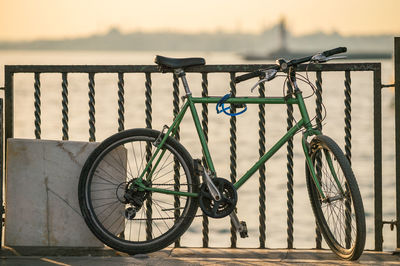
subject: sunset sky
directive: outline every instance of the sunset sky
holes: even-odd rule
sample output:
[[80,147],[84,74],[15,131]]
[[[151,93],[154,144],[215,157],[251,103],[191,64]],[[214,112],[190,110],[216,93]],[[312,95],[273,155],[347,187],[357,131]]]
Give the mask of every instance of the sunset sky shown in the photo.
[[330,33],[335,31],[344,35],[391,34],[400,35],[400,0],[341,0],[329,1],[295,0],[278,1],[262,0],[203,0],[199,1],[165,0],[148,0],[144,1],[124,0],[105,1],[101,0],[0,0],[0,40],[25,40],[71,38],[107,32],[112,27],[119,28],[122,32],[141,31],[158,31],[165,30],[177,32],[214,32],[218,31],[259,33],[264,29],[276,24],[282,17],[286,19],[290,32],[296,35],[300,35],[319,31]]

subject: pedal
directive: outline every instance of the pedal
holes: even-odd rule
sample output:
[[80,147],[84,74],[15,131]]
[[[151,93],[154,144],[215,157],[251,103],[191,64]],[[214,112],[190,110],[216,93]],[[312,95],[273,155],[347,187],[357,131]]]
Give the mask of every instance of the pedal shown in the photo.
[[231,218],[234,226],[237,232],[239,232],[241,238],[245,238],[248,237],[248,233],[247,226],[245,221],[239,221],[239,220],[235,211],[232,211],[232,212],[230,215]]
[[245,238],[248,237],[248,233],[247,226],[245,221],[240,221],[240,225],[241,225],[239,229],[240,236],[241,238]]

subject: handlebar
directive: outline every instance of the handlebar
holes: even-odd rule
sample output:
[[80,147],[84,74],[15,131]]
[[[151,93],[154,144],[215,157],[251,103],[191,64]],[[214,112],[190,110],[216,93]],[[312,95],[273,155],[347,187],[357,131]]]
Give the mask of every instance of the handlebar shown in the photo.
[[[235,83],[238,83],[255,77],[259,77],[265,74],[265,70],[257,70],[252,72],[241,75],[235,78]],[[284,62],[287,64],[284,69],[291,66],[295,66],[302,63],[308,62],[312,60],[314,56],[309,56],[307,57],[290,60],[289,62],[283,61],[285,60],[279,60]],[[327,57],[332,56],[336,54],[343,53],[347,51],[347,47],[340,47],[329,50],[328,50],[318,54],[316,55],[320,55],[326,58]],[[277,70],[281,69],[281,64],[279,65],[273,66],[273,67],[269,69],[275,69]]]
[[337,54],[347,52],[347,48],[345,47],[339,47],[337,48],[336,48],[322,52],[321,54],[327,57]]
[[235,78],[235,83],[237,83],[256,77],[262,75],[262,71],[261,70],[257,70],[246,74],[244,74]]

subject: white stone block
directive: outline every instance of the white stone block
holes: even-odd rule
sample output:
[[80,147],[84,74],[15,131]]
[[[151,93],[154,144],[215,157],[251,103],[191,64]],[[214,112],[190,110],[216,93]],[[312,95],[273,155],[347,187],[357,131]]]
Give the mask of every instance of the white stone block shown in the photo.
[[71,246],[102,247],[103,245],[89,230],[81,215],[78,199],[78,186],[80,171],[89,154],[99,143],[94,143],[67,141],[37,140],[19,139],[9,139],[7,151],[6,202],[5,245],[10,246]]

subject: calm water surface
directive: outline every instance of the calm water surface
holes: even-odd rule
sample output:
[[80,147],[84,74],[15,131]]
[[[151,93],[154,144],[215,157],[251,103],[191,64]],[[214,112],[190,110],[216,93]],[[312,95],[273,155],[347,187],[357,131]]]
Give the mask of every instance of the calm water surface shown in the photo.
[[[352,165],[359,184],[364,203],[367,219],[367,249],[374,249],[373,188],[373,130],[372,73],[360,73],[351,74],[352,86]],[[1,51],[0,56],[0,72],[4,74],[3,66],[9,64],[152,64],[155,54],[178,57],[195,56],[205,57],[208,64],[237,64],[246,63],[239,56],[230,53],[154,52],[63,52]],[[286,247],[286,214],[287,210],[286,195],[286,148],[282,148],[266,165],[267,171],[267,208],[266,206],[267,247]],[[296,248],[314,247],[314,219],[306,192],[304,162],[300,141],[300,134],[295,136],[294,181],[294,244]],[[383,190],[384,220],[395,220],[394,138],[394,110],[391,106],[393,99],[393,92],[389,89],[384,89],[382,98],[383,126]],[[323,123],[323,132],[336,140],[344,148],[344,72],[323,74],[323,99],[328,114]],[[117,117],[117,74],[96,74],[96,139],[100,141],[118,130]],[[61,93],[61,74],[41,74],[42,139],[61,139],[62,134]],[[70,139],[87,141],[89,137],[88,110],[88,74],[70,74],[68,78],[69,84],[69,130]],[[237,172],[239,178],[258,159],[258,106],[249,106],[248,111],[237,118]],[[33,74],[15,74],[15,137],[34,138]],[[209,107],[209,120],[210,148],[218,175],[228,179],[230,174],[229,165],[230,144],[229,137],[229,118],[221,114],[217,116],[214,105]],[[238,217],[247,222],[250,238],[238,240],[238,247],[258,247],[258,216],[258,176],[254,175],[239,191]],[[125,74],[125,128],[145,127],[144,100],[144,74]],[[153,128],[160,130],[164,124],[169,124],[172,120],[172,74],[153,74],[152,78],[153,98]],[[286,110],[284,106],[266,106],[266,129],[267,149],[286,131]],[[210,246],[219,247],[230,247],[230,223],[228,218],[218,219],[210,219]],[[201,151],[191,120],[188,115],[183,122],[181,132],[181,142],[187,148],[194,158],[201,158]],[[229,92],[229,74],[209,74],[209,95],[223,95]],[[182,239],[182,245],[201,246],[202,218],[197,218]],[[267,96],[282,96],[283,78],[278,78],[267,84]],[[382,62],[382,80],[384,84],[393,83],[393,68],[390,60]],[[197,74],[188,74],[189,83],[195,96],[201,95],[201,76]],[[384,249],[395,250],[395,233],[384,226]],[[249,95],[253,81],[246,81],[237,86],[237,95]],[[310,116],[314,117],[315,97],[310,97],[306,103],[309,107]],[[313,92],[301,83],[305,95],[309,95]],[[4,77],[0,74],[0,84],[4,84]],[[309,73],[311,80],[315,80],[315,74]],[[299,117],[297,110],[294,116]]]

